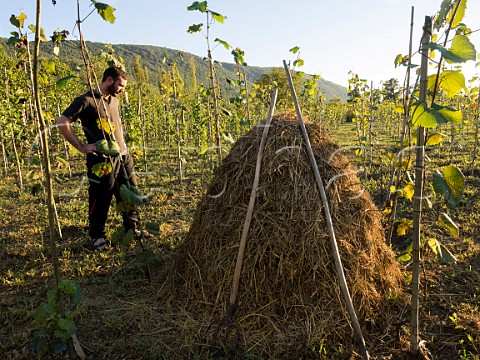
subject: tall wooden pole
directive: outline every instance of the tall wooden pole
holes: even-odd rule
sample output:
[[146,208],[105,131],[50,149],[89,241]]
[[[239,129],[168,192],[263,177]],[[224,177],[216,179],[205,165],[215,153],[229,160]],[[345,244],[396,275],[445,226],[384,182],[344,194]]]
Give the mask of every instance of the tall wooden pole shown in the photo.
[[[413,240],[412,287],[411,318],[411,340],[410,348],[411,352],[416,353],[419,348],[419,288],[420,266],[421,220],[424,183],[425,165],[425,128],[422,126],[418,126],[417,131],[416,159],[415,172],[414,198],[413,201]],[[428,59],[429,51],[428,47],[432,32],[432,18],[426,15],[420,51],[422,56],[421,61],[420,90],[419,100],[426,108],[426,98],[428,82]]]

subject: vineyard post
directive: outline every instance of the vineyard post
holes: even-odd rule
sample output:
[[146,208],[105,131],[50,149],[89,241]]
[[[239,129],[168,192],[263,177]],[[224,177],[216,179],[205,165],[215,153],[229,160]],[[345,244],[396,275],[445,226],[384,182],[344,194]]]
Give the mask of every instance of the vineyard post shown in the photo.
[[[6,151],[5,140],[5,135],[3,127],[3,125],[0,121],[0,135],[2,151],[3,168],[4,176],[8,176],[8,159]],[[5,81],[5,86],[7,98],[8,100],[8,84],[7,69],[8,68],[4,67]]]
[[178,109],[179,107],[175,73],[176,68],[175,64],[172,64],[172,71],[171,75],[173,92],[174,101],[174,105],[173,114],[175,121],[175,126],[177,151],[178,175],[180,185],[184,184],[183,183],[182,163],[181,152],[181,139],[179,119]]
[[[410,30],[409,49],[406,76],[403,100],[403,112],[402,129],[400,135],[399,148],[402,150],[404,146],[405,137],[409,129],[408,125],[409,115],[410,78],[413,37],[414,17],[414,8],[412,5],[411,10]],[[397,163],[397,168],[394,161],[388,186],[389,190],[393,184],[395,177],[395,188],[397,189],[400,184],[403,159],[403,151],[400,151]],[[395,221],[397,209],[398,194],[396,191],[392,197],[392,211],[390,217],[390,224],[387,239],[387,245],[390,245],[393,237],[393,233],[395,226]]]
[[145,129],[145,119],[143,113],[141,98],[142,94],[141,93],[141,83],[139,83],[138,86],[138,107],[137,114],[139,118],[141,123],[142,145],[143,154],[144,170],[146,173],[148,170],[147,154],[146,149],[147,147]]
[[[63,142],[63,147],[65,155],[65,159],[67,162],[68,171],[70,179],[72,177],[72,173],[70,163],[68,146],[66,141],[62,136]],[[61,104],[57,103],[57,113],[59,117],[61,114],[60,105]]]
[[[413,247],[412,252],[413,256],[412,269],[412,278],[411,282],[412,288],[411,313],[411,324],[410,349],[412,353],[416,353],[419,348],[419,290],[420,260],[421,223],[424,183],[425,167],[425,128],[422,126],[418,126],[417,131],[416,159],[415,170],[415,179],[413,203]],[[419,102],[426,103],[428,80],[428,62],[429,51],[428,47],[432,31],[432,18],[426,15],[421,44],[421,62],[420,89]]]
[[369,128],[368,132],[369,142],[369,174],[371,174],[371,170],[373,161],[373,145],[372,130],[374,118],[373,112],[374,108],[374,96],[373,81],[371,81],[370,92],[370,107]]
[[471,163],[471,169],[470,171],[472,176],[474,173],[474,168],[478,150],[479,142],[479,134],[480,130],[479,127],[480,115],[479,117],[480,111],[480,82],[479,85],[479,92],[476,103],[475,110],[475,114],[476,114],[474,118],[475,126],[475,140]]
[[15,159],[17,167],[18,181],[19,181],[18,186],[19,184],[20,189],[23,189],[23,180],[21,167],[20,160],[16,144],[16,141],[14,131],[14,124],[13,121],[10,125],[11,130],[11,134],[12,146],[14,151]]
[[3,167],[3,171],[5,178],[8,174],[8,161],[4,139],[5,139],[4,133],[3,126],[0,121],[0,133],[2,152]]
[[215,74],[216,73],[213,58],[211,52],[210,45],[208,39],[209,37],[210,23],[208,19],[210,14],[207,11],[207,54],[209,63],[212,93],[214,111],[214,115],[215,135],[218,161],[218,165],[220,165],[222,160],[221,153],[220,127],[220,122],[219,99],[218,88],[219,84],[215,80],[216,77]]

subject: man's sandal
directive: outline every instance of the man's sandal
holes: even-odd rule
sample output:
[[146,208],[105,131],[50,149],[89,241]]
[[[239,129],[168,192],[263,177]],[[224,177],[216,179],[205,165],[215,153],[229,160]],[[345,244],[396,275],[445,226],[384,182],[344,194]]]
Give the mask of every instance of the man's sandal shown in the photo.
[[93,239],[87,244],[87,248],[90,250],[95,251],[104,251],[108,249],[108,244],[107,240],[103,237],[98,237],[100,238]]
[[152,236],[153,235],[146,230],[142,230],[135,229],[134,231],[134,235],[135,239],[142,239],[142,238],[146,239],[150,239]]

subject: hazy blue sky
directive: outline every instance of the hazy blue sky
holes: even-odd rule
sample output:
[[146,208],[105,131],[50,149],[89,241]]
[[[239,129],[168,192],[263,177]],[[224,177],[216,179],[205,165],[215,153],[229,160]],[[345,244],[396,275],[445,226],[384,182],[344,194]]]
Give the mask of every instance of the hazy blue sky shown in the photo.
[[[211,29],[211,39],[219,38],[245,51],[245,59],[249,65],[262,66],[282,66],[282,60],[292,60],[296,57],[288,50],[295,46],[300,46],[300,56],[305,62],[303,72],[320,74],[323,78],[346,86],[350,70],[379,86],[380,81],[396,77],[403,83],[405,68],[394,69],[395,55],[408,53],[411,6],[415,8],[414,25],[414,52],[418,49],[424,17],[435,13],[440,8],[441,0],[292,0],[258,1],[209,0],[208,4],[210,9],[227,17],[223,24],[215,23]],[[176,0],[101,0],[117,9],[115,25],[105,22],[95,12],[81,24],[86,40],[115,44],[119,43],[156,45],[180,50],[202,56],[206,56],[206,40],[200,33],[193,35],[186,32],[189,25],[205,22],[204,14],[185,10],[194,1]],[[71,39],[78,38],[78,31],[73,31],[77,17],[77,0],[58,0],[54,7],[51,0],[43,0],[42,26],[49,36],[55,29],[71,31]],[[18,15],[22,10],[27,16],[26,24],[35,23],[35,0],[0,0],[0,36],[7,37],[14,29],[8,21],[11,14]],[[464,22],[474,30],[480,29],[480,1],[468,0],[467,17]],[[214,58],[220,61],[234,62],[230,51],[219,45],[213,51]],[[80,0],[82,20],[91,10],[91,0]],[[480,52],[480,31],[470,38]],[[468,77],[474,74],[474,62],[465,71]],[[419,59],[413,59],[414,63],[420,63]]]

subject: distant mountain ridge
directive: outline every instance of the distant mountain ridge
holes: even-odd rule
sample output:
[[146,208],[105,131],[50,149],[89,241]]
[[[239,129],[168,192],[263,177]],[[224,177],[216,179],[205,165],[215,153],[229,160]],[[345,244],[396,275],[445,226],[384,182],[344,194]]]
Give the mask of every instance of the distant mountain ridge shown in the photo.
[[[209,71],[208,61],[202,57],[179,50],[156,46],[148,45],[116,44],[109,44],[94,42],[87,42],[87,47],[91,55],[98,55],[106,51],[108,46],[114,49],[116,58],[124,58],[128,73],[133,73],[134,62],[137,55],[141,57],[141,62],[142,66],[147,68],[151,79],[156,78],[157,74],[158,68],[164,66],[165,59],[170,62],[176,63],[180,73],[184,79],[190,71],[188,61],[191,56],[195,59],[197,82],[204,84],[208,81]],[[237,79],[237,68],[236,64],[224,62],[218,62],[217,71],[221,89],[227,96],[232,94],[236,91],[228,83],[226,79],[233,80]],[[344,87],[324,79],[318,80],[318,89],[328,101],[335,99],[339,99],[344,103],[347,99],[347,89]],[[63,61],[73,67],[82,63],[78,42],[74,41],[67,41],[61,45],[60,56]],[[270,71],[273,67],[268,67],[246,66],[244,69],[247,81],[251,83],[260,78],[262,74]],[[42,57],[54,57],[52,42],[41,43]],[[9,54],[13,54],[13,46],[6,45],[7,39],[0,37],[0,44],[3,45]]]

